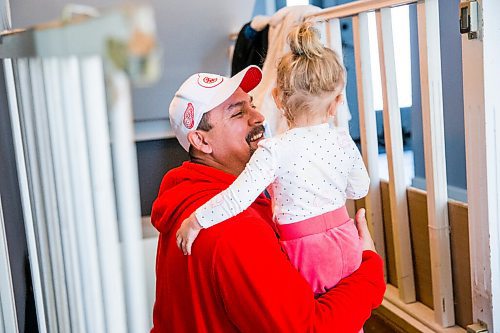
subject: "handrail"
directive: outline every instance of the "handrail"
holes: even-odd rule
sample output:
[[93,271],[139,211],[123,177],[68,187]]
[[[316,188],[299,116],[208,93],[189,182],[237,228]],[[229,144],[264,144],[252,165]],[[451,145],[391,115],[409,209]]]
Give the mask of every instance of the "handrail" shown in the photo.
[[335,18],[341,18],[348,17],[356,15],[360,13],[378,10],[384,8],[396,7],[400,6],[407,5],[419,2],[421,0],[360,0],[349,3],[332,7],[326,8],[318,12],[313,13],[306,16],[307,19],[311,19],[319,21],[329,20]]

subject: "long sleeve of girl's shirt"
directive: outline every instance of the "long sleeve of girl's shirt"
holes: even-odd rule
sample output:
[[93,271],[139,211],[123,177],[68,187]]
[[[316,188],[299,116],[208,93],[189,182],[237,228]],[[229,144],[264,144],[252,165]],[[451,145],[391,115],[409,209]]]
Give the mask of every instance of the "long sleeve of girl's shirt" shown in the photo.
[[215,196],[206,203],[196,210],[195,214],[201,226],[205,228],[212,226],[238,214],[250,206],[253,201],[258,197],[275,178],[275,154],[273,153],[272,144],[266,144],[269,139],[260,142],[259,147],[255,152],[243,171],[233,183],[224,191]]
[[369,188],[370,180],[362,157],[356,145],[347,131],[340,129],[338,133],[341,144],[352,162],[352,167],[349,171],[347,180],[346,195],[346,199],[358,199],[367,195]]

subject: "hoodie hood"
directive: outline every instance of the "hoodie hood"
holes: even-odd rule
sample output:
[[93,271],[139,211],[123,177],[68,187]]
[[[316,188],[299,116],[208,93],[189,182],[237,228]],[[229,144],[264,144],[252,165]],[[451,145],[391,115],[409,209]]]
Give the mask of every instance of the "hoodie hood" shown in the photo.
[[178,230],[174,226],[180,226],[180,223],[192,213],[196,209],[215,195],[228,187],[237,177],[211,167],[190,162],[184,162],[183,165],[168,172],[164,177],[161,184],[158,196],[153,204],[151,216],[151,222],[158,231],[162,233],[167,233],[173,230]]

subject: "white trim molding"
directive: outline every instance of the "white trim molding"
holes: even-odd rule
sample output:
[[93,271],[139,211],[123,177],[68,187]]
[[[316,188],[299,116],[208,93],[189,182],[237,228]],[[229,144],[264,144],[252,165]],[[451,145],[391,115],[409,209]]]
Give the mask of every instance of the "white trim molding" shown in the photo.
[[[492,316],[493,322],[491,328],[491,332],[500,330],[500,228],[499,226],[500,216],[500,97],[498,90],[500,83],[500,62],[498,61],[500,54],[500,21],[497,16],[500,12],[500,2],[496,0],[483,0],[483,13],[484,35],[483,39],[484,49],[483,57],[484,75],[484,88],[487,160],[486,162],[488,183],[488,226],[490,231],[490,235],[492,290]],[[471,220],[473,225],[475,220]]]
[[175,135],[171,127],[169,119],[158,119],[154,120],[136,120],[134,123],[135,140],[136,142],[157,140],[175,138]]
[[[467,203],[467,189],[456,186],[451,185],[447,185],[448,198],[453,200],[458,201],[465,203]],[[422,190],[426,190],[427,187],[426,183],[426,179],[422,177],[414,177],[411,182],[411,186]]]

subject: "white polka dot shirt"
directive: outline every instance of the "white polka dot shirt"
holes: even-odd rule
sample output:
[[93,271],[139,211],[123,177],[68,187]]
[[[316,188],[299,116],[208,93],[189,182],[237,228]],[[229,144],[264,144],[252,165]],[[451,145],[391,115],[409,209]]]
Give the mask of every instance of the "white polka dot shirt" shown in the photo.
[[369,177],[358,149],[346,130],[331,128],[326,124],[291,129],[279,136],[260,141],[259,146],[242,173],[227,189],[214,197],[196,211],[196,216],[200,224],[205,228],[212,226],[238,214],[250,206],[257,196],[267,188],[272,198],[275,221],[280,224],[295,223],[336,209],[345,205],[346,199],[359,199],[367,194],[369,187]]

